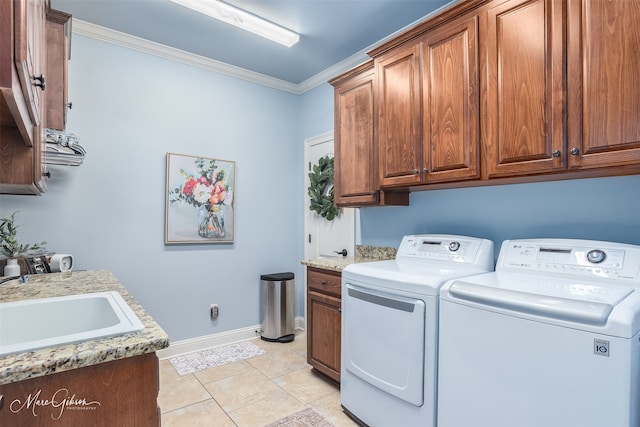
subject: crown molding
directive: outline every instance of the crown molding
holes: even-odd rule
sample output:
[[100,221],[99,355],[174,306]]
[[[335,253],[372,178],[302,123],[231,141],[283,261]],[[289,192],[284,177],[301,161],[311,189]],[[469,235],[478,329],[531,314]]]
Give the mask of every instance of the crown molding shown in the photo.
[[73,18],[72,32],[77,34],[153,55],[185,64],[237,78],[280,90],[296,94],[302,93],[299,85],[288,82],[218,61],[207,58],[151,41]]
[[299,95],[316,87],[326,83],[330,80],[358,66],[372,58],[366,53],[371,51],[452,6],[464,0],[452,0],[426,16],[404,27],[374,44],[320,72],[299,84],[289,82],[245,69],[151,41],[73,18],[72,32],[99,40],[200,68],[276,89]]
[[73,18],[72,32],[80,35],[171,60],[269,87],[299,95],[329,81],[329,80],[370,59],[366,53],[370,48],[365,49],[346,59],[328,68],[299,84],[289,82],[228,64],[151,41],[74,18]]

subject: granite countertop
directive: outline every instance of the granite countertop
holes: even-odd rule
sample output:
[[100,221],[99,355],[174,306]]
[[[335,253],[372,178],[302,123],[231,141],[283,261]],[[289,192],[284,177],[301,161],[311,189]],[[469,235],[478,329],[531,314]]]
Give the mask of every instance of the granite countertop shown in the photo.
[[303,260],[301,263],[309,267],[313,267],[333,271],[341,272],[344,268],[350,264],[366,262],[371,262],[383,260],[394,259],[396,254],[397,249],[393,248],[362,245],[356,245],[355,256],[347,257],[338,256],[334,257],[321,257]]
[[24,300],[117,290],[145,326],[144,330],[119,336],[95,339],[82,342],[49,347],[28,352],[12,354],[0,357],[0,385],[115,360],[154,352],[169,346],[169,337],[151,317],[135,300],[118,280],[108,270],[97,270],[46,274],[29,276],[29,283],[23,283],[18,279],[0,285],[0,303]]

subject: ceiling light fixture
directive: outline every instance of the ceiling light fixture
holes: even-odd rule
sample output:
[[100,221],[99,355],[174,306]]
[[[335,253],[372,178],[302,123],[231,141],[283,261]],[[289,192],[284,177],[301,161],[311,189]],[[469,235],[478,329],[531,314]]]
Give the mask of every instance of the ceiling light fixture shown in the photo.
[[292,46],[298,42],[300,38],[299,34],[275,24],[262,18],[235,7],[227,3],[217,0],[170,0],[173,2],[242,29],[253,33],[288,47]]

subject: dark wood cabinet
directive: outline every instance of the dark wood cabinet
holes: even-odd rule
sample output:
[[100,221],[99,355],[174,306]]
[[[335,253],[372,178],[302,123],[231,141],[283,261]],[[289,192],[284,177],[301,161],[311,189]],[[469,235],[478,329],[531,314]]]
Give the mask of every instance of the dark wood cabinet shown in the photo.
[[572,169],[584,169],[640,164],[640,48],[640,0],[613,1],[591,0],[572,0],[567,2],[567,44],[568,94],[567,98],[568,116],[568,167]]
[[[41,123],[43,107],[44,91],[46,87],[45,69],[46,65],[45,48],[45,15],[48,4],[45,0],[10,0],[2,7],[10,9],[13,4],[13,13],[5,14],[6,10],[2,12],[6,19],[13,17],[13,27],[10,22],[3,26],[3,33],[7,33],[7,37],[11,38],[11,28],[13,28],[13,46],[2,53],[8,57],[13,51],[13,61],[7,61],[7,65],[12,62],[15,66],[15,77],[9,86],[17,89],[14,84],[18,83],[22,96],[22,100],[14,93],[14,99],[7,102],[14,103],[18,110],[17,114],[12,111],[18,128],[25,139],[25,144],[31,146],[37,144],[37,135],[35,130]],[[26,107],[26,111],[21,107],[22,102]],[[8,93],[6,98],[12,97]],[[3,58],[3,62],[9,58]]]
[[376,142],[374,109],[375,87],[373,61],[370,61],[330,81],[335,88],[334,122],[335,172],[335,204],[342,207],[357,206],[408,205],[408,192],[385,192],[380,190],[378,175],[378,151]]
[[374,145],[374,131],[373,108],[374,104],[373,75],[373,61],[358,68],[348,76],[335,79],[330,82],[335,88],[334,124],[335,176],[335,202],[337,206],[364,205],[376,205],[378,201],[377,168],[377,158]]
[[68,99],[68,63],[70,56],[71,24],[71,15],[55,10],[49,10],[46,17],[47,53],[47,62],[46,66],[48,87],[46,97],[46,127],[58,130],[65,130],[67,119],[67,113],[70,105]]
[[0,0],[0,194],[22,194],[39,195],[45,192],[48,175],[45,162],[44,131],[48,127],[64,131],[66,121],[67,99],[67,66],[70,42],[70,14],[52,10],[48,0]]
[[422,98],[423,111],[422,148],[423,155],[421,183],[447,182],[479,178],[480,171],[479,149],[480,145],[479,120],[478,73],[479,62],[478,49],[478,17],[474,14],[454,20],[448,24],[427,32],[422,41]]
[[341,336],[341,273],[307,266],[307,362],[312,366],[314,371],[339,384],[340,380]]
[[[640,1],[606,2],[598,0],[580,0],[565,2],[554,0],[511,0],[489,8],[486,14],[486,34],[483,53],[487,74],[481,93],[486,96],[483,122],[486,126],[483,143],[486,153],[485,174],[488,178],[604,168],[603,174],[616,174],[619,167],[640,164],[640,89],[637,76],[640,65],[640,31],[635,23],[640,19]],[[563,22],[568,22],[565,36]]]
[[[588,0],[468,0],[454,5],[369,52],[374,61],[374,145],[378,150],[379,185],[382,190],[403,191],[632,174],[640,173],[640,64],[640,31],[636,24],[640,19],[640,0],[610,1]],[[342,123],[340,133],[355,132]]]
[[154,352],[141,355],[51,374],[21,381],[0,385],[0,394],[3,398],[0,407],[0,426],[29,427],[58,425],[67,427],[86,426],[160,426],[159,410],[157,403],[159,384],[158,358]]
[[563,170],[566,164],[566,154],[564,148],[563,107],[563,21],[562,2],[541,0],[510,0],[489,8],[483,18],[482,26],[486,29],[482,43],[482,65],[487,77],[481,80],[483,134],[482,145],[485,151],[484,176],[488,178],[523,175]]
[[382,186],[408,186],[438,182],[447,182],[478,178],[480,173],[479,162],[478,35],[478,18],[474,14],[458,18],[447,24],[428,31],[421,37],[406,46],[392,50],[376,59],[378,84],[377,109],[380,156],[380,176]]
[[422,116],[420,74],[420,43],[412,43],[399,49],[395,49],[374,60],[377,82],[377,92],[375,103],[379,152],[379,172],[381,187],[398,186],[408,186],[420,183],[420,170],[422,161],[421,138],[421,122]]
[[43,119],[45,90],[48,85],[45,75],[45,14],[48,3],[44,0],[9,0],[0,2],[0,193],[23,194],[41,194],[46,188],[45,166],[43,160]]

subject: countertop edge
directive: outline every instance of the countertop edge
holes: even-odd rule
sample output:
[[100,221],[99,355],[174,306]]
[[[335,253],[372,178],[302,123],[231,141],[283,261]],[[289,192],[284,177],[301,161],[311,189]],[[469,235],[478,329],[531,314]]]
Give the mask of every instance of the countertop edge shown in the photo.
[[340,272],[350,264],[367,262],[371,262],[394,259],[397,252],[396,248],[378,246],[362,245],[356,245],[355,250],[355,255],[344,257],[340,256],[322,257],[311,258],[302,260],[301,264],[310,267],[333,271]]

